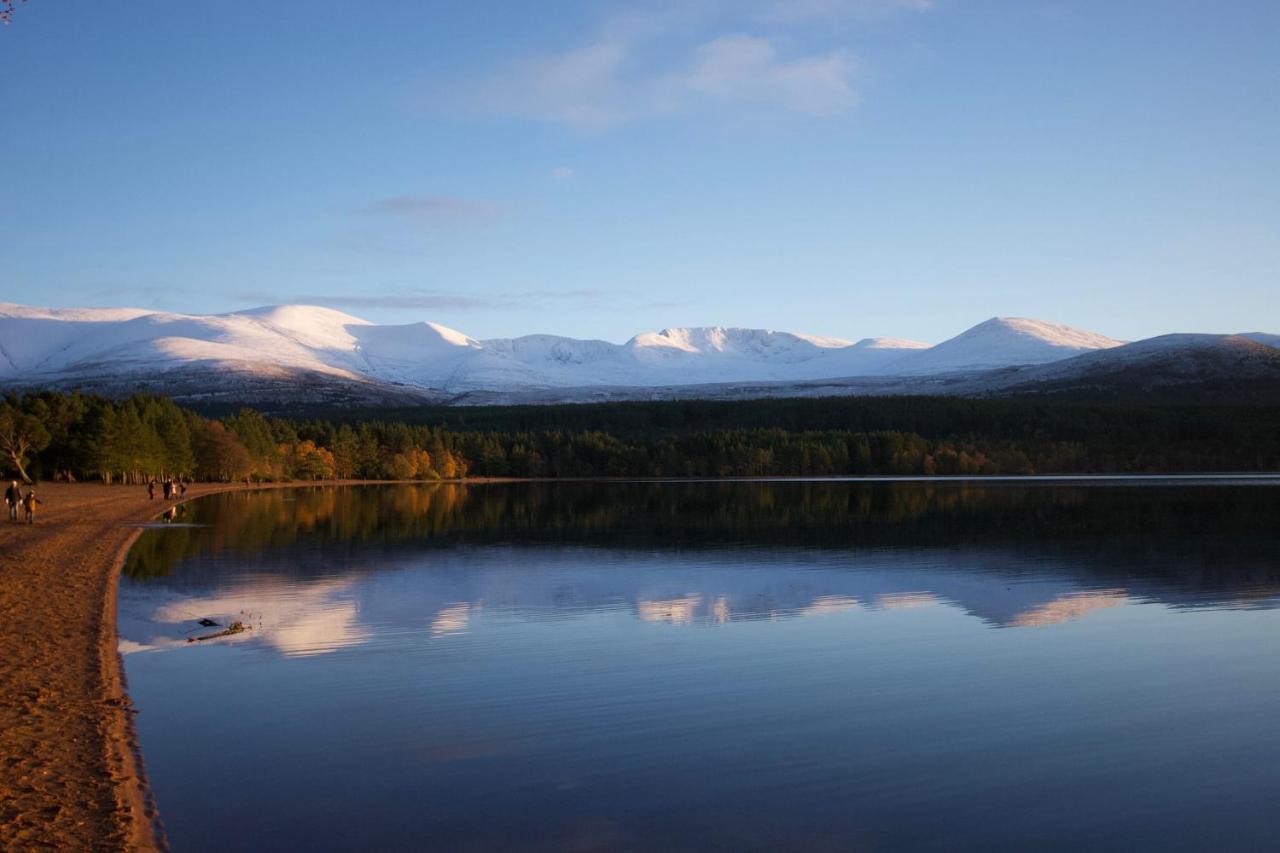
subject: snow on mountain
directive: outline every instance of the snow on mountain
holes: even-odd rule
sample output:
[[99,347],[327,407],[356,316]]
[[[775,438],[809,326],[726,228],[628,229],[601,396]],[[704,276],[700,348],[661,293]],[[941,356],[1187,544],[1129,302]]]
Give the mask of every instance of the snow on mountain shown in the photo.
[[[809,393],[861,377],[885,394],[902,385],[944,393],[982,382],[983,371],[1016,369],[1010,378],[1037,377],[1036,366],[1069,364],[1082,354],[1094,353],[1102,364],[1140,363],[1146,351],[1186,351],[1191,339],[1176,335],[1128,345],[1098,334],[1038,320],[994,317],[937,346],[894,338],[843,339],[770,330],[717,327],[672,328],[639,334],[622,344],[545,335],[482,340],[431,322],[380,326],[342,312],[314,306],[284,305],[216,315],[189,315],[131,309],[43,309],[0,303],[0,381],[12,387],[86,387],[110,394],[180,383],[184,393],[234,399],[237,387],[251,387],[259,398],[274,392],[325,396],[321,385],[330,385],[329,398],[383,395],[385,399],[527,394],[576,399],[671,389],[716,386],[715,394],[782,392],[791,384],[810,383]],[[1280,337],[1252,332],[1232,339],[1263,350]],[[1042,378],[1053,382],[1060,374],[1044,370]]]
[[648,332],[633,337],[627,346],[638,352],[669,354],[679,352],[704,355],[715,354],[720,356],[753,359],[795,361],[810,358],[824,350],[850,347],[851,342],[839,339],[758,329],[711,327],[669,328],[656,333]]
[[332,359],[349,361],[355,371],[372,378],[426,388],[444,388],[470,358],[483,351],[481,343],[460,332],[438,324],[424,322],[411,324],[382,326],[369,324],[348,327],[352,339],[349,344],[334,348]]
[[1119,346],[1124,342],[1098,334],[1063,325],[1033,319],[993,317],[938,345],[903,357],[886,365],[884,373],[895,375],[929,374],[993,369],[1015,365],[1048,363],[1087,352]]
[[141,371],[155,373],[199,363],[285,368],[359,378],[361,366],[352,357],[353,329],[368,325],[365,321],[329,309],[293,306],[208,316],[114,309],[47,310],[0,304],[0,374],[16,380],[63,374],[99,376]]
[[505,390],[513,386],[539,388],[618,383],[633,384],[644,374],[619,345],[600,340],[583,340],[544,334],[536,334],[507,339],[489,339],[481,342],[482,351],[465,365],[449,385],[450,390],[471,390],[478,389]]
[[872,372],[905,352],[928,345],[893,339],[872,339],[854,343],[832,338],[766,330],[712,327],[671,329],[637,335],[625,344],[543,335],[481,341],[435,323],[377,325],[332,309],[300,305],[273,306],[218,315],[188,315],[127,309],[44,309],[0,303],[0,378],[21,385],[70,385],[83,378],[99,382],[199,368],[248,375],[279,376],[290,371],[454,393],[470,391],[615,385],[642,386],[738,381],[807,379]]
[[643,366],[650,381],[641,384],[681,384],[760,380],[799,380],[870,373],[907,351],[929,346],[919,342],[882,338],[852,343],[842,339],[769,330],[715,327],[669,329],[637,335],[624,345],[638,365]]

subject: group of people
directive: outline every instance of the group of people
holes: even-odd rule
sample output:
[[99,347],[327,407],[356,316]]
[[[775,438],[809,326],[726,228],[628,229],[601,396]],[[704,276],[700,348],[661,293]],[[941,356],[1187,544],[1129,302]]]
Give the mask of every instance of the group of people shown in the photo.
[[[43,502],[37,498],[33,488],[28,489],[24,495],[17,480],[12,480],[5,492],[5,501],[8,507],[9,520],[15,522],[19,521],[19,510],[24,514],[22,520],[29,524],[34,523],[35,508]],[[162,487],[163,498],[167,501],[176,500],[184,497],[187,489],[187,481],[181,477],[175,479],[167,477],[158,484]],[[147,483],[149,499],[155,499],[157,482],[154,478]],[[166,514],[165,521],[172,521],[177,514],[172,509]]]
[[[187,489],[187,481],[181,477],[175,479],[167,477],[159,483],[162,487],[163,499],[168,501],[184,497]],[[154,499],[157,483],[156,479],[150,479],[147,484],[149,499]]]
[[5,491],[5,499],[9,513],[9,520],[15,522],[19,520],[19,508],[21,507],[24,513],[24,519],[26,523],[34,523],[34,517],[35,507],[43,502],[37,498],[33,489],[29,489],[24,496],[17,480],[13,480]]

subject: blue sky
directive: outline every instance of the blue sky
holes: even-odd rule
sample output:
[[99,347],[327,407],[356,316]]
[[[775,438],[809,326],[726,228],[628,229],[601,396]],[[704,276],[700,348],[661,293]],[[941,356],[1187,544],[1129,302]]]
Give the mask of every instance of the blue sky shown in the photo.
[[236,4],[28,0],[0,32],[0,120],[6,155],[0,178],[0,299],[38,305],[126,305],[205,313],[295,300],[328,305],[381,322],[439,321],[478,337],[544,332],[622,340],[639,331],[686,324],[766,327],[852,338],[881,334],[938,341],[992,315],[1036,316],[1131,339],[1169,331],[1280,330],[1280,3],[1082,0],[684,0],[680,2],[436,2],[396,0],[334,6],[291,0]]

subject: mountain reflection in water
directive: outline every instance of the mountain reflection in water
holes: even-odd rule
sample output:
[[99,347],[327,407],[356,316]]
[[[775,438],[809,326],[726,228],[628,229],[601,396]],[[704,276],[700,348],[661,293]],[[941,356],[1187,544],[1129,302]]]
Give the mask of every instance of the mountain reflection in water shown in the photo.
[[[1194,485],[1136,484],[770,482],[766,483],[579,483],[333,487],[228,493],[192,503],[189,527],[145,531],[129,555],[119,596],[119,631],[147,769],[175,849],[853,849],[1081,849],[1257,849],[1271,837],[1266,797],[1280,785],[1280,661],[1273,658],[1280,587],[1280,486],[1226,482]],[[249,629],[210,640],[200,617]]]
[[[226,622],[247,613],[256,629],[224,641],[266,645],[285,655],[315,654],[359,643],[371,636],[363,621],[387,625],[401,599],[414,601],[403,627],[443,635],[466,631],[473,611],[507,612],[544,618],[623,607],[643,621],[685,626],[723,625],[733,621],[803,617],[838,611],[951,605],[996,627],[1037,627],[1067,621],[1132,601],[1187,607],[1273,607],[1280,598],[1280,565],[1274,552],[1274,492],[1263,488],[864,484],[824,483],[459,485],[321,488],[222,495],[197,502],[191,514],[203,525],[148,534],[129,555],[126,577],[154,582],[129,586],[126,594],[153,602],[148,621],[175,629],[153,634],[131,621],[120,648],[125,652],[183,647],[192,612]],[[394,592],[386,602],[376,595],[383,585],[351,579],[369,573],[395,574]],[[543,570],[549,549],[555,549],[554,571]],[[228,570],[238,561],[253,564],[253,572]]]

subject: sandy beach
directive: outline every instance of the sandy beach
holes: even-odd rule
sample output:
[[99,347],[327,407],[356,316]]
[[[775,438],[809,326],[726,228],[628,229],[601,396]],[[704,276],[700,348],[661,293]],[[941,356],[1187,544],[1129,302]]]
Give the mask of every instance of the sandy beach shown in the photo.
[[[162,500],[149,500],[143,487],[47,484],[35,489],[41,501],[34,525],[0,522],[0,763],[0,849],[164,849],[164,840],[156,835],[154,815],[134,737],[131,712],[116,646],[115,599],[119,570],[128,547],[140,531],[136,526],[162,510]],[[226,488],[198,484],[188,490],[188,498]]]

